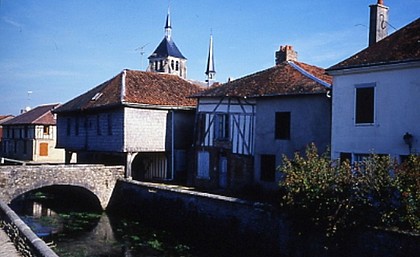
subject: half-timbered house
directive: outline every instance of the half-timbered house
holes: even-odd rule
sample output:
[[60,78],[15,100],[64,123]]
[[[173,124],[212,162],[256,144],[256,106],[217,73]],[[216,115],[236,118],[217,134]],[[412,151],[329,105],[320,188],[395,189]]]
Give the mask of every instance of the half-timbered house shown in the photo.
[[169,180],[186,178],[187,164],[186,165],[187,152],[192,144],[192,138],[196,100],[186,97],[201,91],[200,87],[183,79],[178,76],[158,73],[129,70],[124,70],[111,79],[66,103],[55,110],[57,114],[58,138],[57,147],[66,149],[67,161],[76,152],[78,163],[89,163],[122,164],[126,165],[126,176],[141,180]]
[[9,158],[31,162],[56,163],[64,162],[64,151],[61,149],[56,149],[56,119],[52,112],[59,104],[49,104],[47,105],[42,105],[21,114],[3,123],[3,151],[2,155]]
[[330,142],[330,100],[328,96],[331,80],[330,76],[325,75],[324,69],[297,61],[297,53],[289,46],[283,46],[276,54],[276,66],[218,86],[216,85],[209,89],[196,95],[198,102],[195,137],[196,161],[196,173],[193,178],[196,185],[217,188],[237,189],[254,184],[258,184],[268,187],[276,186],[280,176],[276,171],[276,167],[280,164],[283,155],[292,156],[295,151],[303,151],[308,144],[313,142],[321,149],[325,149]]

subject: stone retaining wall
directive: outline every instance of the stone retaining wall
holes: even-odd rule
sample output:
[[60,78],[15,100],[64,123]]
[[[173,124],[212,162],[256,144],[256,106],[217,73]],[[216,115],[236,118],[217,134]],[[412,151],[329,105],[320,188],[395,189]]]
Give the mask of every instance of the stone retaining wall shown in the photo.
[[2,229],[7,233],[11,240],[14,244],[19,252],[26,257],[58,257],[58,255],[48,247],[44,241],[37,236],[19,217],[13,210],[9,208],[7,204],[0,200],[0,222],[3,228]]
[[[299,218],[290,213],[276,209],[269,205],[256,202],[250,202],[235,198],[198,192],[191,189],[174,186],[140,182],[124,179],[119,179],[110,202],[110,210],[119,210],[130,214],[146,216],[160,224],[164,224],[204,240],[217,240],[228,246],[222,251],[231,251],[230,256],[271,256],[282,257],[291,256],[295,257],[314,256],[320,257],[335,256],[347,256],[351,257],[370,256],[392,257],[397,256],[416,256],[420,250],[419,237],[373,229],[363,229],[348,231],[342,237],[332,238],[326,238],[324,233],[310,224],[301,225]],[[236,247],[240,250],[231,250]]]

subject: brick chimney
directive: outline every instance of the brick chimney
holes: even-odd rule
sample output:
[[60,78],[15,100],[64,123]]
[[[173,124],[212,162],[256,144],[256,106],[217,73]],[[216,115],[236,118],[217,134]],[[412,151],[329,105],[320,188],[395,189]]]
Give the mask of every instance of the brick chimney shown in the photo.
[[275,58],[276,57],[275,63],[276,61],[276,65],[278,65],[284,62],[285,61],[297,61],[297,52],[293,50],[293,46],[286,45],[284,46],[280,46],[280,48],[277,52],[276,50]]
[[384,5],[384,1],[382,0],[378,0],[376,4],[368,6],[370,7],[370,14],[369,37],[369,46],[388,36],[388,12],[389,8],[388,7]]

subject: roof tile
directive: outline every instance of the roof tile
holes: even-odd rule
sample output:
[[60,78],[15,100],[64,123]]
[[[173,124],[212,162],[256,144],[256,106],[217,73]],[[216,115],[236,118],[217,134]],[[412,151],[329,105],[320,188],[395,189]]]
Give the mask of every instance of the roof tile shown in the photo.
[[98,108],[106,108],[114,106],[122,106],[126,104],[139,104],[173,107],[196,107],[196,100],[187,97],[204,89],[197,85],[187,81],[175,75],[129,70],[125,70],[109,80],[81,95],[71,100],[55,110],[57,112],[66,112],[79,111]]
[[[194,97],[215,97],[226,96],[249,97],[275,96],[282,95],[317,94],[320,93],[325,93],[328,88],[324,85],[330,85],[332,81],[332,77],[326,74],[325,73],[324,69],[314,66],[299,62],[285,61],[273,67],[221,85],[215,86],[201,93],[194,95]],[[304,73],[292,64],[295,64],[306,72]],[[323,83],[319,83],[321,79]]]
[[47,104],[49,105],[44,105],[38,106],[31,110],[15,117],[15,118],[9,120],[3,123],[3,125],[27,125],[31,124],[40,125],[55,125],[56,121],[52,112],[59,104]]

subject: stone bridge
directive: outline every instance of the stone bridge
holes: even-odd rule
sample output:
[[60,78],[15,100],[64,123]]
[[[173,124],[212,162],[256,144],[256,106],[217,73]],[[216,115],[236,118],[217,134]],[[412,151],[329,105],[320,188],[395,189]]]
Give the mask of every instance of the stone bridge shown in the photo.
[[117,179],[124,177],[124,166],[86,165],[47,165],[31,166],[27,165],[25,166],[0,166],[0,197],[5,203],[9,203],[18,196],[35,189],[51,186],[69,186],[82,188],[89,191],[96,196],[102,208],[106,209],[116,183]]

